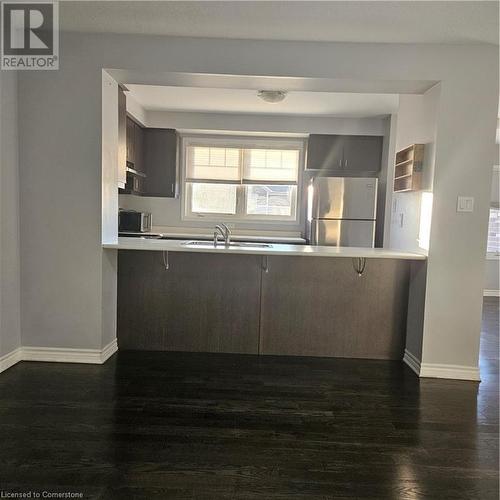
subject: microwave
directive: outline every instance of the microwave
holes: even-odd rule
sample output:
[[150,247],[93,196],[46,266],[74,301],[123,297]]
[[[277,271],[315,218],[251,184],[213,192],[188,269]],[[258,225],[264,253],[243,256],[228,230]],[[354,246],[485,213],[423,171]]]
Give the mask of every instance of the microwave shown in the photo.
[[151,213],[147,212],[140,212],[132,210],[120,210],[118,215],[119,219],[119,232],[150,232],[152,225],[152,217]]

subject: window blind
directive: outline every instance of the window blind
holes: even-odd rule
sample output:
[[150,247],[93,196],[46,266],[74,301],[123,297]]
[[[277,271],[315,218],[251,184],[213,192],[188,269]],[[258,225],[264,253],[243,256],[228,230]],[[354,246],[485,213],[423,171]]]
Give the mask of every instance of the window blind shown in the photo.
[[186,181],[191,182],[241,184],[280,184],[293,185],[297,184],[300,149],[243,148],[202,146],[191,145],[186,148]]
[[190,182],[217,182],[224,181],[228,183],[240,183],[241,157],[241,150],[238,148],[187,146],[187,151],[186,174],[186,180]]
[[259,149],[245,149],[243,156],[244,161],[243,178],[243,182],[252,183],[268,184],[272,183],[297,184],[299,157],[299,150]]

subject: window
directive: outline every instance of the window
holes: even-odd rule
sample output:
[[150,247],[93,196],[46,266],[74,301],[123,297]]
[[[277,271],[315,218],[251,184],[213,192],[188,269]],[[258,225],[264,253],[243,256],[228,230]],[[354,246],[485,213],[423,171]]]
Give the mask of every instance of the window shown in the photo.
[[303,141],[295,139],[236,138],[232,137],[203,138],[185,137],[183,141],[184,167],[184,216],[188,218],[204,217],[216,219],[221,217],[245,220],[257,219],[264,220],[286,220],[295,221],[297,217],[297,198],[300,166],[303,160]]
[[500,208],[490,208],[489,225],[488,230],[487,253],[500,254]]

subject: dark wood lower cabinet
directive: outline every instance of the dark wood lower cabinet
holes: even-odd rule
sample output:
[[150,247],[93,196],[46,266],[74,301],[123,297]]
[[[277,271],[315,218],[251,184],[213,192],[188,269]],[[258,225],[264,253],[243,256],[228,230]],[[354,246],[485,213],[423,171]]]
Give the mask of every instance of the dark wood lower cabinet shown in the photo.
[[340,258],[268,257],[269,272],[263,274],[262,285],[260,353],[267,354],[383,359],[401,359],[404,352],[409,282],[409,265],[407,261],[380,259],[368,260],[363,276],[358,276],[353,270],[351,258]]
[[410,262],[385,259],[368,260],[364,274],[360,277],[353,271],[351,258],[291,257],[268,257],[268,272],[264,273],[261,256],[169,252],[169,270],[164,268],[162,251],[120,251],[118,265],[118,341],[120,349],[210,352],[341,357],[383,359],[402,359],[405,340]]
[[245,353],[258,354],[260,294],[260,272],[261,258],[257,256],[219,255],[196,253],[168,253],[169,270],[165,270],[162,251],[119,251],[118,271],[118,342],[121,349],[209,352]]

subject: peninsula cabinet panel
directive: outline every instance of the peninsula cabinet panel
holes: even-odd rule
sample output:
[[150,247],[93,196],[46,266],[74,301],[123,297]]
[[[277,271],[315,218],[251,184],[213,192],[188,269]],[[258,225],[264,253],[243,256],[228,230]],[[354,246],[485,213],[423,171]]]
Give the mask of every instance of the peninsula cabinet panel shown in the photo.
[[263,273],[262,281],[260,353],[264,354],[283,355],[318,356],[382,359],[402,359],[405,342],[409,272],[409,262],[385,259],[367,260],[365,272],[361,277],[354,272],[351,258],[342,258],[268,257],[268,273]]
[[196,253],[168,253],[169,270],[164,269],[163,253],[158,251],[119,251],[118,262],[118,344],[121,349],[240,353],[258,353],[259,333],[261,258],[253,255],[219,255]]

